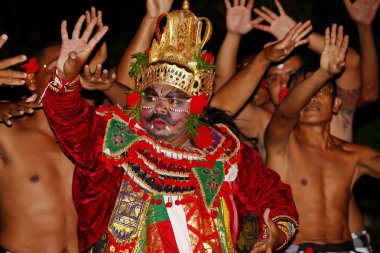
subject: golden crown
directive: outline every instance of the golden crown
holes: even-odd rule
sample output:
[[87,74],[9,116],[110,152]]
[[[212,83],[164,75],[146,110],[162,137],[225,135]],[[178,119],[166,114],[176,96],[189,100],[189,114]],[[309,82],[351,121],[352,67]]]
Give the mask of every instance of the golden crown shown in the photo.
[[[211,97],[213,91],[214,71],[213,59],[212,55],[201,50],[210,38],[212,33],[212,26],[210,21],[206,18],[202,17],[198,18],[189,10],[189,5],[188,1],[184,1],[181,10],[176,10],[166,14],[161,15],[156,22],[156,39],[154,39],[148,54],[148,63],[139,70],[139,77],[137,78],[136,89],[142,91],[155,84],[164,84],[173,86],[185,92],[190,96],[195,95],[205,94],[208,99]],[[166,22],[163,32],[161,33],[160,23],[166,16]],[[205,22],[205,30],[202,30]]]

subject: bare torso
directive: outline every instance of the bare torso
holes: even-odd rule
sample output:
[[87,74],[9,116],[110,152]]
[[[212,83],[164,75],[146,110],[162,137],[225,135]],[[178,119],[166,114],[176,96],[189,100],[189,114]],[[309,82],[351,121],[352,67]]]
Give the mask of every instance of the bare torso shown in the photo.
[[278,172],[284,182],[290,184],[299,215],[299,230],[295,238],[294,243],[304,243],[309,242],[321,244],[332,243],[339,243],[351,241],[350,231],[348,225],[348,214],[349,202],[351,198],[353,186],[358,177],[357,172],[358,156],[355,149],[351,149],[352,145],[330,136],[327,147],[322,149],[312,144],[303,142],[294,132],[289,139],[289,143],[279,152],[269,150],[267,158],[268,166]]
[[38,252],[60,253],[65,252],[78,252],[76,233],[77,218],[72,199],[72,176],[74,166],[61,150],[48,126],[43,110],[39,110],[34,116],[13,120],[13,126],[9,128],[4,125],[0,125],[0,234],[0,246],[11,252],[33,253]]

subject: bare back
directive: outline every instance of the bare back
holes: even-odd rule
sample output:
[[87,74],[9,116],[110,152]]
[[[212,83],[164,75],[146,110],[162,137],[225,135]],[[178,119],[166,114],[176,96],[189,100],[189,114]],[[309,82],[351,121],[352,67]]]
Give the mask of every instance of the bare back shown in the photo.
[[0,235],[0,246],[11,252],[52,252],[78,252],[76,233],[77,217],[73,203],[71,185],[74,166],[61,150],[47,124],[46,118],[42,110],[32,116],[14,120],[12,128],[0,125]]
[[268,150],[267,158],[268,166],[275,170],[280,174],[283,181],[291,185],[294,199],[300,216],[299,221],[300,226],[294,242],[295,244],[309,242],[321,244],[332,243],[339,243],[351,241],[350,231],[348,225],[348,209],[354,183],[358,177],[357,166],[360,158],[354,144],[349,144],[330,135],[327,147],[323,149],[309,143],[306,143],[293,132],[286,147],[279,150]]

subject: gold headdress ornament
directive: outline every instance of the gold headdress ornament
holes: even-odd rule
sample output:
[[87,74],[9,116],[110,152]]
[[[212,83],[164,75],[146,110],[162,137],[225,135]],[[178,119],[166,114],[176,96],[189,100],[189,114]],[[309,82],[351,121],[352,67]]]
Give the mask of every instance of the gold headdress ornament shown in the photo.
[[[183,91],[191,96],[204,94],[209,99],[212,95],[214,75],[213,55],[201,50],[210,39],[212,32],[212,27],[211,23],[207,18],[203,17],[197,18],[189,9],[189,2],[185,0],[181,10],[175,10],[169,13],[161,15],[158,19],[156,25],[156,38],[153,42],[148,55],[148,62],[140,65],[136,76],[136,90],[143,91],[153,84],[164,84],[173,86]],[[161,32],[160,23],[166,16],[166,24],[162,33]],[[205,28],[203,32],[204,23]]]

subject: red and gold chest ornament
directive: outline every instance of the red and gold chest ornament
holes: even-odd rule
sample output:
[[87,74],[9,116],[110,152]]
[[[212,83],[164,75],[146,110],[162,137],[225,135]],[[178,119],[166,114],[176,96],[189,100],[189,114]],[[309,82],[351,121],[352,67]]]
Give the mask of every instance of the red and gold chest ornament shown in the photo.
[[237,175],[237,164],[240,158],[240,143],[236,137],[226,126],[219,124],[208,128],[212,137],[212,144],[206,148],[198,148],[190,141],[179,147],[173,146],[169,143],[152,138],[130,115],[126,115],[121,109],[111,105],[110,111],[106,113],[105,106],[97,110],[105,117],[109,119],[104,140],[100,140],[98,149],[101,153],[101,159],[107,169],[111,171],[118,167],[125,169],[124,181],[128,181],[134,192],[144,191],[142,198],[150,201],[151,204],[164,204],[161,199],[153,199],[153,195],[179,196],[174,203],[167,201],[166,206],[185,204],[189,201],[201,201],[205,203],[206,210],[212,215],[217,215],[214,210],[220,205],[220,198],[237,190],[233,183]]

